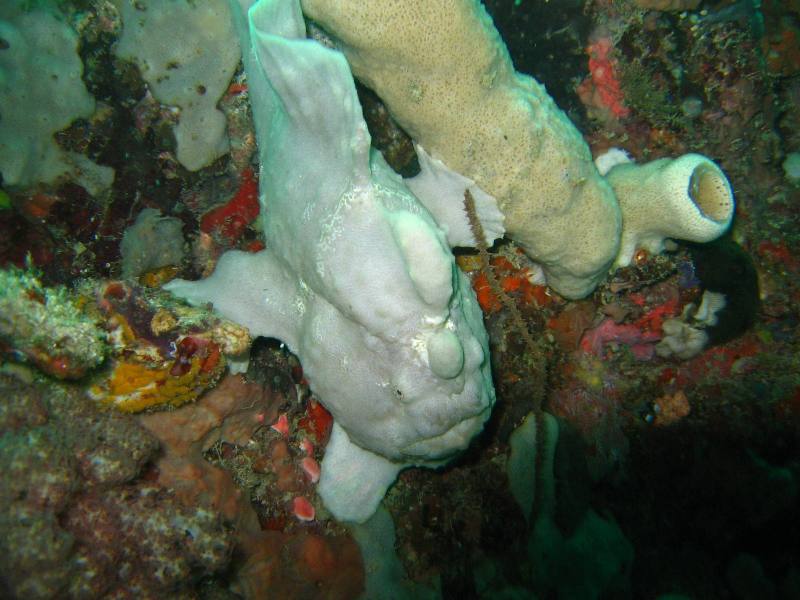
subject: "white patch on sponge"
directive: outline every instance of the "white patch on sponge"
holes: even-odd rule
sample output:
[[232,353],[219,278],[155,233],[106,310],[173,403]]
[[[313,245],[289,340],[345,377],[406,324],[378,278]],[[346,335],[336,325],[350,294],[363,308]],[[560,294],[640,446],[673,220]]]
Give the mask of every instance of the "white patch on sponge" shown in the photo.
[[614,147],[609,149],[605,152],[597,156],[594,160],[595,165],[600,175],[604,176],[614,167],[620,164],[624,164],[633,162],[632,159],[628,153],[622,149]]

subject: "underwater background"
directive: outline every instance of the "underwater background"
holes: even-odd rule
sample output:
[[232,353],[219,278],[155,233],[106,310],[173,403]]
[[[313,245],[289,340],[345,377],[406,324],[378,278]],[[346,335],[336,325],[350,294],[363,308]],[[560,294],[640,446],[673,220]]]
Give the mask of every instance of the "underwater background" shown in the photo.
[[[171,280],[208,277],[226,250],[264,251],[258,156],[248,85],[233,25],[218,15],[227,2],[198,0],[5,0],[0,12],[0,598],[487,598],[591,598],[800,599],[800,2],[793,0],[488,0],[484,3],[518,71],[534,76],[582,134],[594,158],[615,147],[638,163],[689,153],[705,154],[723,169],[735,194],[735,217],[726,233],[710,243],[670,242],[662,254],[638,248],[629,264],[613,271],[584,299],[566,299],[544,283],[538,266],[507,238],[486,249],[455,249],[455,260],[476,293],[488,335],[496,403],[481,433],[453,461],[437,469],[403,469],[373,517],[361,525],[337,521],[316,492],[333,418],[287,346],[214,313],[209,305],[189,306],[161,287]],[[421,171],[415,147],[374,91],[355,83],[374,146],[404,178]]]

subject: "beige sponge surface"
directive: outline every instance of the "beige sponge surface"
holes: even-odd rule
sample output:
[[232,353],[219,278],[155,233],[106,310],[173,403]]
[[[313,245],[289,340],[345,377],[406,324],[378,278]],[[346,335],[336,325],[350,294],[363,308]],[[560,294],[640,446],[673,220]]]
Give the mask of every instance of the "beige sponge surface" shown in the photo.
[[504,215],[507,234],[543,265],[549,284],[565,296],[578,297],[588,294],[607,271],[617,253],[622,218],[612,190],[594,168],[589,150],[578,131],[554,103],[542,86],[532,78],[515,72],[506,48],[481,3],[474,0],[302,0],[303,11],[332,35],[345,53],[355,75],[383,99],[393,116],[428,152],[496,198]]

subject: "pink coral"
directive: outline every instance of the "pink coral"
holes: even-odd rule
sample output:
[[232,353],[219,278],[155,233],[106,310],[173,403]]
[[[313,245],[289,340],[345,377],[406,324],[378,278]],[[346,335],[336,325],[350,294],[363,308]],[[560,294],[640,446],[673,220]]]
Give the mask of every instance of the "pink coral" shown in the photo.
[[287,415],[283,412],[278,418],[270,427],[284,437],[287,437],[289,433],[289,424]]
[[[671,292],[663,302],[652,307],[632,323],[618,324],[611,318],[606,318],[597,326],[586,331],[580,341],[580,347],[584,352],[602,357],[606,344],[612,343],[623,344],[629,347],[636,360],[650,360],[654,355],[656,342],[660,341],[663,321],[676,315],[679,311],[679,298]],[[646,306],[648,302],[647,298],[640,294],[631,294],[630,298],[635,305]]]
[[321,469],[319,464],[312,456],[306,456],[301,461],[301,467],[312,483],[318,483],[321,473]]
[[576,90],[582,102],[589,108],[594,110],[602,120],[608,120],[612,118],[623,118],[629,116],[631,110],[624,104],[624,96],[619,82],[616,65],[616,61],[612,56],[613,45],[610,37],[602,36],[597,38],[587,47],[586,51],[589,57],[589,69],[590,75],[580,84]]
[[602,356],[606,343],[619,343],[627,345],[638,360],[647,360],[653,357],[655,351],[654,344],[661,339],[660,333],[644,330],[636,324],[617,324],[610,318],[606,318],[596,327],[585,332],[579,345],[584,351],[598,356]]
[[315,511],[314,507],[308,499],[303,496],[296,496],[292,502],[292,511],[296,518],[302,521],[313,521],[315,518]]

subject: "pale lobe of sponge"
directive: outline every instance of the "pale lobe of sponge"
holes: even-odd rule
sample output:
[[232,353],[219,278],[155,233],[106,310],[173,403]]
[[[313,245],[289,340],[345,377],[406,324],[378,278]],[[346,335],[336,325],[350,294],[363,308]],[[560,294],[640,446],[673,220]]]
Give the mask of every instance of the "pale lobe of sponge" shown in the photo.
[[123,20],[123,32],[115,48],[116,56],[136,63],[155,98],[161,103],[181,108],[179,121],[175,129],[177,159],[188,170],[197,171],[228,151],[225,115],[216,108],[217,103],[227,88],[241,56],[237,37],[234,30],[228,3],[224,0],[206,0],[202,2],[170,2],[143,0],[134,3],[127,0],[114,0]]
[[0,170],[4,186],[24,189],[40,183],[55,184],[62,178],[73,179],[92,194],[97,195],[111,186],[115,173],[110,167],[96,164],[85,155],[62,149],[55,141],[54,134],[66,128],[77,118],[89,119],[95,111],[96,102],[83,83],[83,65],[78,52],[79,37],[54,6],[43,3],[34,10],[20,0],[10,0],[0,3],[0,38],[5,42],[0,54]]

